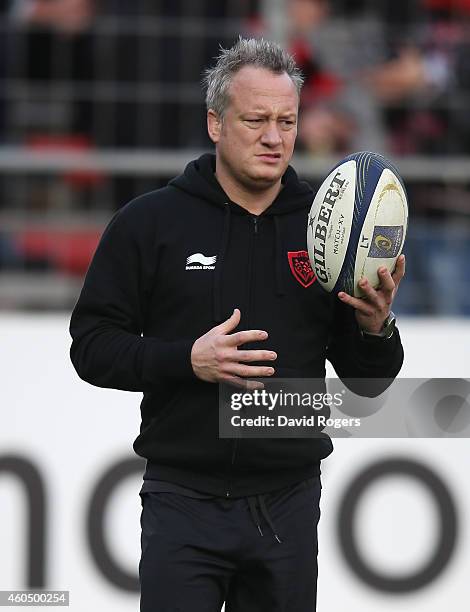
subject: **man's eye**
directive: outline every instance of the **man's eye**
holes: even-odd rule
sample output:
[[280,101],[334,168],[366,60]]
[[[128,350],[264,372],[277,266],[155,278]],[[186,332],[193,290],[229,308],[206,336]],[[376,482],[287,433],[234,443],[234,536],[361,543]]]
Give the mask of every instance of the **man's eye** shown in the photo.
[[261,121],[261,119],[257,119],[259,118],[255,119],[246,119],[247,122],[252,123],[260,123]]

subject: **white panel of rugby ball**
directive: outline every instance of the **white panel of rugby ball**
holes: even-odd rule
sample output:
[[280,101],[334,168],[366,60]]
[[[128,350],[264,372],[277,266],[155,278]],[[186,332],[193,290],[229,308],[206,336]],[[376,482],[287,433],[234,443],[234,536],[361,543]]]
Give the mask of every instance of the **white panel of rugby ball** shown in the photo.
[[378,267],[385,266],[392,272],[404,245],[408,221],[408,208],[406,192],[402,180],[394,166],[383,156],[369,152],[360,152],[348,156],[335,167],[321,185],[316,195],[309,214],[307,229],[307,244],[310,261],[319,282],[328,292],[344,291],[357,297],[364,295],[358,284],[362,276],[366,277],[374,288],[380,283],[377,273]]

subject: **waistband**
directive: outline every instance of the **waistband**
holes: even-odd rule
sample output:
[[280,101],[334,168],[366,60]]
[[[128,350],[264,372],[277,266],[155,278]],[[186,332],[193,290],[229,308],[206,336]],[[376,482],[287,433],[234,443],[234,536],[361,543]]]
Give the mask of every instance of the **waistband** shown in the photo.
[[[298,484],[300,482],[320,475],[320,459],[310,465],[302,468],[282,471],[278,470],[260,474],[245,474],[233,479],[230,485],[230,499],[243,498],[265,494]],[[162,480],[176,483],[183,486],[220,497],[227,497],[227,478],[222,476],[218,477],[210,473],[200,473],[172,466],[162,465],[147,461],[143,480],[149,479]]]

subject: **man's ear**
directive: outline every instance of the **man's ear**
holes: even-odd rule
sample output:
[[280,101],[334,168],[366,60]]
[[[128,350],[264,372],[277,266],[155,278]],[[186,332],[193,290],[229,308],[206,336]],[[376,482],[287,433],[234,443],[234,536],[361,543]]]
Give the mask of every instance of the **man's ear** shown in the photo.
[[222,121],[214,110],[209,109],[207,113],[207,124],[208,134],[211,140],[216,144],[219,140],[222,127]]

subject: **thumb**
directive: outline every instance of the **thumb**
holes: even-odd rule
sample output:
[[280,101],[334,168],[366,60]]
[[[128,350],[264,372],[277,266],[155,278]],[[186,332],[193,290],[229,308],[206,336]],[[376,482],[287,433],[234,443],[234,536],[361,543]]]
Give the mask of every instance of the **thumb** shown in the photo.
[[228,319],[217,326],[218,331],[224,334],[228,334],[232,331],[239,325],[241,317],[241,313],[239,309],[235,308],[232,314]]

